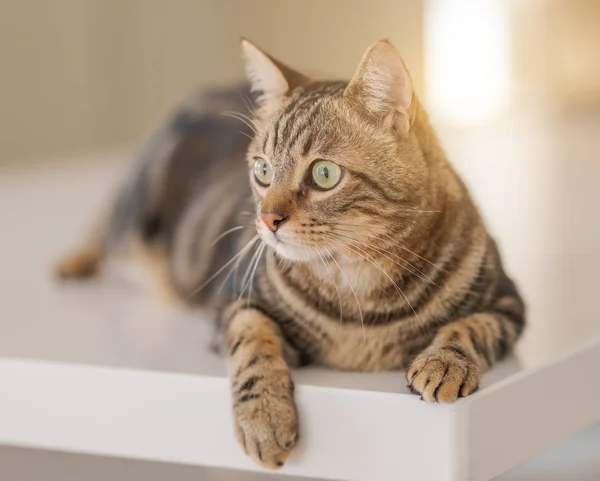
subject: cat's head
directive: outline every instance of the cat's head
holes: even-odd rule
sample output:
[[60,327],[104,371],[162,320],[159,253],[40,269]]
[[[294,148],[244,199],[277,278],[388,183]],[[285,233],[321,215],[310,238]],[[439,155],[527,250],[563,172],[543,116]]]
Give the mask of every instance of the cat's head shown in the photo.
[[312,80],[272,58],[250,42],[242,40],[248,78],[258,96],[255,123],[256,134],[249,148],[247,156],[251,184],[257,206],[257,230],[262,239],[283,258],[298,261],[312,261],[337,253],[347,258],[359,257],[366,244],[382,247],[404,236],[415,222],[417,212],[427,204],[428,171],[419,141],[413,127],[417,109],[409,72],[395,48],[386,41],[377,42],[367,50],[354,76],[349,82]]

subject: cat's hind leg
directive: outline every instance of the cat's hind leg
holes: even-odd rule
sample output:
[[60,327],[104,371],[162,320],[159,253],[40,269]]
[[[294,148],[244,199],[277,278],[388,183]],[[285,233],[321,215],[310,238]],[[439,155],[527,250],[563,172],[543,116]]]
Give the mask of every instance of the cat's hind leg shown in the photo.
[[66,254],[61,258],[55,266],[54,272],[57,277],[64,280],[71,279],[88,279],[96,276],[100,271],[105,256],[104,235],[104,219],[91,231],[87,238],[83,243]]
[[[150,237],[156,237],[159,226],[145,221],[155,219],[160,200],[159,194],[162,177],[153,174],[154,171],[161,171],[153,166],[155,160],[153,156],[142,153],[136,163],[117,189],[116,194],[96,221],[88,235],[83,242],[64,256],[55,266],[54,273],[59,279],[84,279],[91,278],[99,274],[106,260],[112,252],[122,246],[124,241],[132,239],[132,234],[150,241]],[[169,159],[158,158],[159,167]]]
[[79,280],[92,278],[98,275],[110,254],[128,241],[135,237],[144,237],[144,220],[147,211],[151,211],[152,205],[149,205],[147,193],[149,182],[144,171],[133,175],[124,182],[111,202],[107,203],[106,208],[96,220],[84,241],[68,252],[58,261],[54,268],[55,277],[65,280]]

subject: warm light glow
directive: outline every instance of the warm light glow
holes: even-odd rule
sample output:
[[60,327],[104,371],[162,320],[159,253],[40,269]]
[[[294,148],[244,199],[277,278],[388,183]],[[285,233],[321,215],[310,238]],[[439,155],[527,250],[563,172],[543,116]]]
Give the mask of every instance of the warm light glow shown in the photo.
[[428,0],[425,16],[425,53],[427,97],[430,111],[441,120],[453,124],[470,125],[488,121],[502,113],[508,105],[510,88],[509,25],[507,3],[502,0]]

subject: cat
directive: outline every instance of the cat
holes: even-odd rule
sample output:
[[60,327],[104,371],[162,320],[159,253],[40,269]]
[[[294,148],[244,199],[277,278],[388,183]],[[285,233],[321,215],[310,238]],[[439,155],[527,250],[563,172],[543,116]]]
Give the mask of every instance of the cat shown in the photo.
[[[448,403],[477,391],[482,373],[508,354],[525,328],[525,306],[514,284],[504,272],[499,252],[466,188],[449,163],[413,89],[410,74],[396,49],[385,39],[369,47],[350,82],[313,80],[274,59],[247,40],[241,42],[253,100],[247,87],[195,96],[150,138],[112,206],[87,241],[59,264],[57,273],[65,279],[95,276],[109,254],[126,241],[137,240],[152,260],[170,293],[192,305],[209,305],[218,309],[230,375],[236,435],[247,454],[262,466],[275,469],[283,465],[298,440],[298,422],[291,368],[312,363],[345,370],[374,371],[407,368],[408,387],[426,401]],[[226,109],[237,113],[221,116]]]

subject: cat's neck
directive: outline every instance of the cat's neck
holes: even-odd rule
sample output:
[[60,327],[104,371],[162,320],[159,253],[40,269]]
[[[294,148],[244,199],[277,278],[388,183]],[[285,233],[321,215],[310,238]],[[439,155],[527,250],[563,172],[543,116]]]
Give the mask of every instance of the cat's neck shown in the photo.
[[384,247],[370,248],[365,245],[361,247],[353,246],[351,252],[329,248],[326,254],[322,254],[317,258],[307,262],[293,262],[277,260],[272,264],[279,269],[287,271],[288,275],[299,283],[303,283],[307,285],[318,286],[320,291],[333,293],[351,297],[356,295],[362,300],[370,297],[379,298],[382,290],[392,291],[400,289],[409,283],[427,281],[431,265],[426,261],[424,256],[399,244]]

